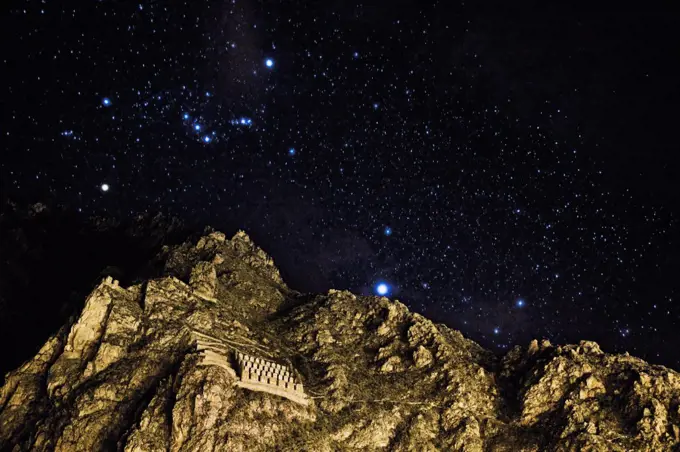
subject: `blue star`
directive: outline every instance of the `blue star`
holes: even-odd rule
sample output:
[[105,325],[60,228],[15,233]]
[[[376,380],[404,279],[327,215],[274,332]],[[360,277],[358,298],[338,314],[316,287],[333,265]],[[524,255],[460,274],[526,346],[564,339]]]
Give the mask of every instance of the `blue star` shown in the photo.
[[353,58],[357,58],[359,57],[359,53],[358,52],[354,52],[353,56],[355,57]]
[[384,228],[384,235],[389,236],[392,234],[392,229],[388,226]]
[[379,108],[379,104],[378,103],[374,103],[373,106],[373,108],[377,110]]
[[190,117],[188,113],[184,113],[182,117],[183,117],[184,120],[188,120]]
[[207,135],[203,137],[203,141],[206,143],[210,143],[212,140],[213,139],[209,136]]
[[206,97],[210,97],[211,95],[212,94],[208,91],[205,93]]
[[200,131],[201,129],[201,125],[199,124],[194,124],[194,127],[195,131]]
[[497,326],[496,329],[495,327],[493,331],[494,333],[495,334],[499,334],[500,332],[500,330]]
[[102,102],[103,106],[108,107],[112,104],[111,100],[107,97],[106,97],[102,99]]
[[271,68],[274,66],[274,62],[273,59],[269,58],[268,57],[265,61],[265,63],[266,67]]
[[390,290],[390,288],[388,284],[383,282],[376,284],[375,290],[377,294],[383,296],[388,294]]
[[523,299],[518,299],[516,302],[516,306],[520,308],[521,308],[525,306],[525,300]]
[[289,147],[288,154],[292,156],[295,155],[296,151],[295,149],[291,147],[290,149]]

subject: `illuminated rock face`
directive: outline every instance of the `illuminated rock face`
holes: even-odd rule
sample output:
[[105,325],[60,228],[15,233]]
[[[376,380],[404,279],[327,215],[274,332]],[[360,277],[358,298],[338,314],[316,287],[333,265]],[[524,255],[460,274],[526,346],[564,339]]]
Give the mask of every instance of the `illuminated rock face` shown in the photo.
[[86,298],[81,313],[46,341],[37,354],[5,377],[0,393],[0,450],[75,451],[112,450],[134,451],[271,450],[452,450],[470,452],[490,450],[523,451],[677,451],[680,446],[680,374],[630,356],[605,354],[595,343],[584,341],[576,345],[556,346],[545,340],[514,349],[503,357],[496,356],[453,330],[411,311],[398,301],[382,297],[366,297],[335,290],[315,295],[301,294],[287,287],[271,259],[241,231],[230,239],[215,231],[197,241],[163,251],[165,275],[127,288],[107,277]]

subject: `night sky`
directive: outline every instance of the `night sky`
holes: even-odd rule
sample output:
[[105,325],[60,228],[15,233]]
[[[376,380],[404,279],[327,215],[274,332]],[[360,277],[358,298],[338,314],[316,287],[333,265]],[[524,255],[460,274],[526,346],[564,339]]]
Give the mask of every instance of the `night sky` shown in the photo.
[[3,18],[3,70],[1,184],[4,198],[53,204],[87,215],[104,214],[120,218],[159,212],[178,217],[199,230],[208,225],[231,234],[241,227],[273,257],[290,286],[301,291],[326,291],[332,287],[365,294],[384,293],[498,352],[543,336],[557,343],[597,340],[607,352],[627,352],[680,370],[680,318],[678,206],[678,60],[678,16],[666,10],[586,14],[567,9],[505,10],[501,6],[393,1],[359,4],[341,1],[291,2],[236,0],[220,2],[111,1],[64,2],[32,1],[12,2]]

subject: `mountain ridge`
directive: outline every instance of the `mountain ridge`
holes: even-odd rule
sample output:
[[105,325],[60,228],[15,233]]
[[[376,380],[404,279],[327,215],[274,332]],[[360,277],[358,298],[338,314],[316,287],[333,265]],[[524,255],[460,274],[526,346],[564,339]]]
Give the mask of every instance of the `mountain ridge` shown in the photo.
[[[288,287],[270,257],[241,230],[230,239],[215,230],[193,242],[164,247],[156,259],[163,263],[162,276],[124,287],[108,276],[91,292],[80,314],[52,336],[34,357],[7,375],[0,391],[0,450],[347,450],[359,449],[380,450],[677,450],[680,446],[680,374],[630,356],[605,354],[593,341],[557,347],[544,340],[517,347],[500,358],[447,326],[434,323],[395,300],[331,290],[326,294],[302,294]],[[266,391],[277,384],[285,393],[288,382],[262,381],[263,392],[243,388],[244,368],[237,354],[252,356],[302,385],[308,405]],[[255,378],[271,378],[259,367]]]

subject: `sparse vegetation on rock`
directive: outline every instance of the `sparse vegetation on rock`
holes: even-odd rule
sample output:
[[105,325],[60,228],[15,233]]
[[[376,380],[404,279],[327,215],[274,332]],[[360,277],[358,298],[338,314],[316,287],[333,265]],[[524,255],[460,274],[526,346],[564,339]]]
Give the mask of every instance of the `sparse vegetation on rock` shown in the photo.
[[[338,450],[577,451],[678,450],[680,446],[680,374],[629,356],[604,354],[594,342],[557,346],[541,340],[516,348],[500,359],[447,326],[435,324],[397,301],[381,297],[363,297],[335,289],[324,295],[303,295],[286,286],[272,260],[241,231],[230,239],[215,231],[193,243],[162,248],[163,275],[125,288],[108,277],[91,292],[80,314],[51,337],[34,357],[7,375],[0,391],[0,450],[122,451],[287,450],[333,451]],[[236,351],[282,363],[302,382],[310,402],[307,406],[276,395],[237,387],[237,374],[228,367]],[[217,347],[206,363],[199,342]]]

